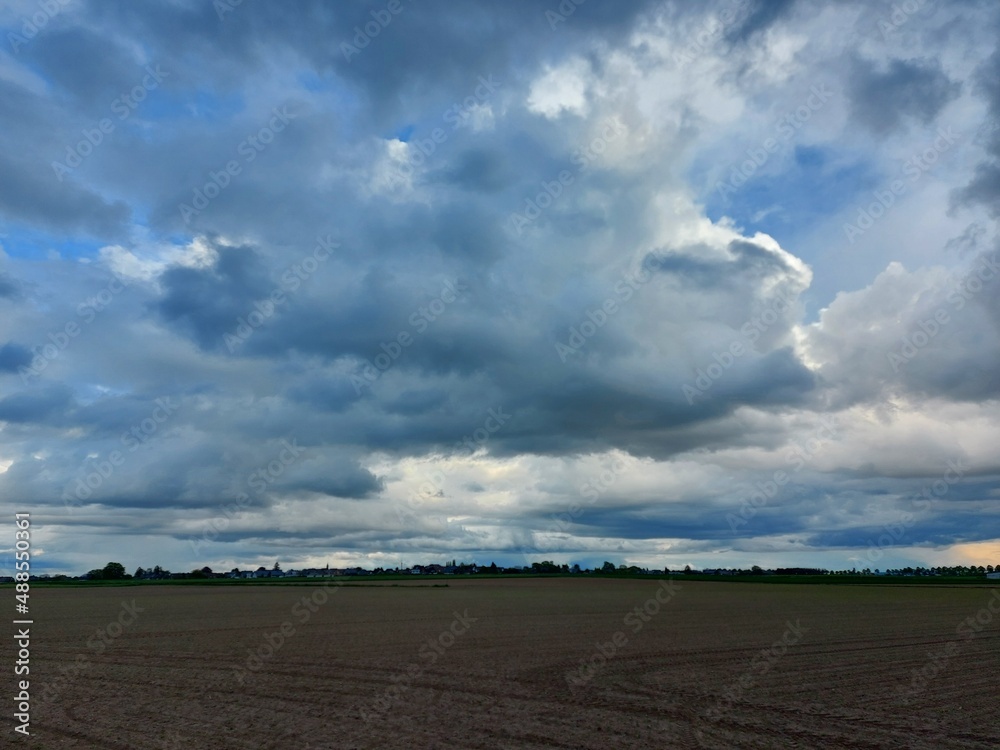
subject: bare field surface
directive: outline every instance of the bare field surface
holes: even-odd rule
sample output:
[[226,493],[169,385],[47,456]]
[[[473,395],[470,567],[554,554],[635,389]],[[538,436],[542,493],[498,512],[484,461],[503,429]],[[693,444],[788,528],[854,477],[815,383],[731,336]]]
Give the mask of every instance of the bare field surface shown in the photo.
[[[963,748],[1000,748],[1000,616],[982,614],[1000,595],[997,588],[822,586],[591,579],[453,580],[390,586],[339,587],[291,586],[154,586],[33,589],[32,604],[32,736],[26,740],[8,730],[4,746],[37,749],[64,748],[254,750],[261,749],[494,748]],[[978,615],[989,623],[960,626]]]

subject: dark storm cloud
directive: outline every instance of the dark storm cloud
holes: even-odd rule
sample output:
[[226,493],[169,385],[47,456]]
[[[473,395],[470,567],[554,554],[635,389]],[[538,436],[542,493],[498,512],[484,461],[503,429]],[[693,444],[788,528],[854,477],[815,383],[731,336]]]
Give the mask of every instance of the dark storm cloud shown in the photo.
[[14,342],[8,342],[0,347],[0,371],[11,373],[17,372],[19,368],[29,366],[33,357],[31,351],[26,347]]
[[795,0],[742,0],[750,6],[745,15],[726,32],[726,39],[733,43],[741,43],[749,40],[756,35],[764,31],[789,13],[795,4]]
[[891,61],[883,68],[876,61],[853,57],[848,88],[853,118],[877,135],[885,135],[897,130],[909,117],[923,125],[931,124],[945,105],[957,97],[961,89],[960,83],[951,80],[943,70],[940,61],[932,57],[913,61],[897,59]]
[[0,133],[0,138],[14,146],[12,135],[17,137],[23,145],[28,143],[32,134],[37,138],[39,134],[36,128],[47,115],[54,115],[58,110],[57,105],[46,103],[41,97],[12,81],[0,80],[0,117],[5,125],[4,132]]
[[791,347],[785,347],[768,353],[751,367],[746,380],[731,390],[724,382],[720,384],[720,393],[734,404],[743,403],[751,403],[763,406],[768,405],[779,407],[783,404],[795,404],[804,405],[808,403],[808,396],[818,384],[815,374],[800,361]]
[[[359,279],[334,281],[331,287],[325,287],[319,277],[313,281],[317,291],[311,298],[295,298],[253,335],[241,351],[273,357],[295,350],[320,356],[329,362],[347,356],[367,360],[383,354],[382,344],[388,345],[397,340],[401,332],[419,337],[419,344],[407,348],[407,356],[399,362],[404,367],[427,362],[436,337],[446,336],[458,323],[454,307],[438,317],[422,313],[435,298],[446,282],[424,282],[427,291],[413,288],[416,282],[376,267]],[[236,326],[237,316],[246,316],[253,308],[254,300],[270,291],[261,284],[256,294],[248,292],[238,284],[233,284],[232,297],[240,295],[241,305],[227,305],[221,312],[216,305],[212,310],[213,320],[217,321],[220,334]]]
[[[87,150],[93,145],[85,140],[83,128],[94,131],[95,122],[91,119],[76,126],[75,116],[67,112],[61,99],[48,100],[16,82],[0,79],[0,171],[5,177],[0,183],[0,215],[9,223],[77,237],[81,234],[107,239],[121,239],[126,233],[126,226],[132,214],[131,207],[113,193],[109,195],[65,174],[59,179],[52,165],[53,161],[65,162],[68,148],[75,148],[82,139]],[[76,70],[86,69],[88,62],[71,65]],[[110,105],[110,97],[101,104]],[[108,136],[97,132],[103,140]]]
[[299,473],[295,479],[282,485],[282,489],[290,491],[306,491],[329,496],[354,499],[363,499],[376,496],[384,489],[385,481],[351,462],[334,462],[324,461],[322,465]]
[[[806,485],[796,481],[781,488],[763,504],[753,504],[748,500],[761,484],[772,479],[773,474],[746,472],[741,477],[742,481],[724,496],[706,497],[695,500],[666,497],[637,501],[633,498],[608,493],[592,504],[584,503],[581,512],[572,517],[565,514],[565,506],[549,509],[540,516],[540,520],[562,519],[563,524],[572,522],[569,532],[575,537],[601,537],[609,533],[616,538],[638,540],[653,538],[676,538],[735,546],[774,536],[810,532],[830,502],[830,497],[816,486],[822,484],[823,478],[810,475]],[[796,480],[805,480],[805,475],[797,475]]]
[[441,179],[464,189],[492,193],[507,187],[513,179],[507,160],[501,153],[484,149],[471,149],[460,154],[453,165],[439,174]]
[[413,416],[424,414],[439,408],[447,402],[448,394],[444,389],[436,388],[426,388],[422,389],[409,389],[402,392],[394,400],[388,401],[385,405],[386,413]]
[[[109,438],[118,439],[132,428],[142,425],[144,421],[162,435],[164,425],[171,422],[179,407],[181,397],[178,393],[168,396],[162,396],[137,393],[132,393],[119,396],[107,396],[80,406],[74,414],[75,425],[89,431],[88,438],[95,440]],[[120,442],[129,446],[138,443],[145,443],[149,438],[140,430],[136,433],[140,437]],[[155,413],[155,424],[149,424],[148,419]]]
[[0,399],[0,421],[18,424],[36,424],[42,426],[62,426],[66,424],[70,413],[74,410],[76,403],[71,389],[63,385],[45,385],[34,389],[13,394]]
[[500,241],[496,234],[496,215],[469,202],[462,206],[442,209],[435,219],[429,238],[442,252],[459,257],[468,257],[485,260],[494,260],[500,256]]
[[943,499],[932,504],[926,501],[920,506],[921,500],[905,503],[896,510],[883,510],[879,515],[884,519],[880,524],[869,523],[847,528],[825,530],[807,535],[807,543],[815,547],[881,550],[885,554],[894,546],[923,546],[946,545],[995,539],[1000,535],[1000,520],[981,517],[990,491],[996,484],[981,482],[974,486],[956,488]]
[[[328,3],[316,0],[297,3],[293,14],[278,4],[244,3],[219,16],[212,4],[164,5],[138,12],[130,2],[92,2],[87,10],[97,19],[147,41],[151,57],[172,68],[212,75],[225,86],[236,82],[237,70],[267,65],[278,48],[300,55],[317,74],[341,76],[368,104],[366,114],[387,125],[402,104],[407,107],[417,92],[434,96],[436,92],[459,92],[467,85],[469,72],[485,75],[503,68],[516,68],[520,57],[532,63],[538,55],[529,53],[541,43],[560,47],[560,34],[571,36],[599,33],[609,41],[624,37],[641,14],[657,4],[651,0],[631,0],[610,6],[593,2],[579,6],[554,33],[545,14],[548,7],[529,0],[487,5],[476,3],[457,6],[443,0],[401,2],[401,11],[364,47],[355,46],[356,27],[364,27],[383,6],[378,4]],[[213,59],[218,64],[207,72],[197,61]],[[492,44],[482,44],[478,34],[488,29]]]
[[0,184],[0,214],[10,220],[35,225],[45,229],[68,233],[81,232],[88,235],[111,239],[122,237],[125,233],[125,226],[131,215],[131,208],[123,200],[108,200],[68,180],[60,183],[54,179],[51,167],[46,163],[28,163],[0,154],[0,173],[5,174]]
[[309,408],[336,413],[343,412],[360,396],[347,378],[338,378],[333,380],[315,377],[307,377],[289,388],[287,395],[292,402],[305,405]]
[[267,299],[273,285],[269,280],[257,252],[250,246],[234,246],[215,243],[216,260],[210,268],[175,267],[165,270],[160,279],[165,292],[156,305],[157,312],[169,323],[185,330],[206,350],[222,349],[225,345],[224,336],[236,332],[239,320],[254,312],[256,302]]
[[976,203],[984,205],[993,217],[1000,217],[1000,164],[991,162],[976,165],[974,176],[967,186],[956,193],[959,202]]
[[141,76],[142,68],[119,41],[90,28],[75,27],[49,31],[40,35],[32,44],[27,45],[23,53],[26,59],[60,91],[60,95],[72,98],[78,107],[91,113],[100,112],[100,108],[108,108],[115,97],[132,87],[137,73]]
[[733,259],[719,260],[703,260],[699,258],[699,248],[689,248],[680,253],[650,253],[645,263],[651,268],[663,273],[673,274],[682,277],[684,281],[705,287],[734,283],[745,284],[750,280],[757,280],[790,272],[791,268],[784,259],[754,243],[743,241],[733,241],[727,247]]
[[984,96],[988,105],[989,119],[980,129],[980,142],[987,152],[987,159],[976,166],[974,174],[968,185],[954,193],[952,197],[953,204],[980,204],[986,207],[994,218],[1000,217],[1000,44],[991,56],[979,66],[976,76],[976,90]]
[[[670,444],[669,435],[692,422],[707,418],[704,413],[695,416],[680,403],[680,391],[663,395],[630,393],[603,382],[596,373],[569,372],[560,376],[555,372],[540,382],[527,386],[522,394],[517,394],[508,408],[517,417],[501,436],[494,450],[499,454],[515,455],[519,452],[558,455],[600,451],[616,445],[641,454],[654,449],[658,455],[677,449]],[[724,407],[720,404],[707,408],[711,412],[721,411]]]
[[20,290],[20,286],[17,281],[4,271],[0,270],[0,298],[15,299],[19,296]]

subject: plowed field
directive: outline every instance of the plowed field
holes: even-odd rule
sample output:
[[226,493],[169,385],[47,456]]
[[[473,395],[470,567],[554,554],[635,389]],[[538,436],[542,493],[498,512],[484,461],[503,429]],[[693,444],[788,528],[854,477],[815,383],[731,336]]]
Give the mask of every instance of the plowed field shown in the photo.
[[591,579],[457,580],[424,579],[396,586],[237,586],[33,587],[30,739],[5,730],[5,748],[201,749],[482,748],[867,748],[1000,748],[1000,614],[1000,589],[984,587],[781,585]]

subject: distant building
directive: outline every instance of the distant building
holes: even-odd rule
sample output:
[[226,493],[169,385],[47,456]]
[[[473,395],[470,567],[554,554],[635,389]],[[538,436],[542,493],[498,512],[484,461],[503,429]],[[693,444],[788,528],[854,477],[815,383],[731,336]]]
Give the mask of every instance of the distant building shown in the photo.
[[994,572],[990,572],[986,573],[986,578],[994,580],[1000,580],[1000,571],[996,571]]

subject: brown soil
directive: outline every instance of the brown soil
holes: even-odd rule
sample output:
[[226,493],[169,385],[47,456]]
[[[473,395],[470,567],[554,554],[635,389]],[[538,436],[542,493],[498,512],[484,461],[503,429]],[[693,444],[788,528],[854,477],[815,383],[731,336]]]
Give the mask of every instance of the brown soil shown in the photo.
[[[679,582],[673,596],[658,580],[527,579],[449,580],[447,587],[432,587],[427,579],[404,586],[336,587],[325,602],[315,586],[141,586],[32,589],[32,734],[30,740],[6,730],[3,746],[50,750],[52,748],[314,750],[340,748],[1000,748],[1000,614],[979,631],[956,631],[962,621],[981,612],[997,589],[796,585]],[[239,672],[247,666],[248,648],[268,655],[267,637],[280,646],[255,671]],[[924,668],[931,679],[913,684],[913,672]],[[142,610],[132,618],[126,612],[132,600]],[[312,612],[300,600],[315,595]],[[786,639],[767,657],[760,652]]]

